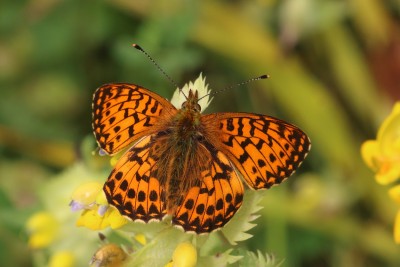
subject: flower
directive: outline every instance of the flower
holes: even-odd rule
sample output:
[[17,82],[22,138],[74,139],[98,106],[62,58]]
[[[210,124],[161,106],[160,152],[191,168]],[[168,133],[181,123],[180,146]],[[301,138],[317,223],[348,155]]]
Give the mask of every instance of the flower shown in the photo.
[[136,241],[137,241],[142,245],[146,245],[147,242],[146,239],[145,235],[141,234],[136,234],[134,237]]
[[394,238],[396,243],[399,244],[400,244],[400,209],[397,213],[395,220],[394,229]]
[[73,267],[75,264],[75,257],[72,252],[66,251],[59,251],[52,255],[52,257],[50,258],[48,266],[51,267]]
[[100,192],[103,185],[97,182],[88,182],[81,185],[77,188],[75,190],[72,194],[72,201],[70,202],[71,210],[73,211],[77,211],[83,209],[90,209],[94,207],[96,203],[96,199]]
[[[384,185],[392,183],[400,178],[400,102],[397,102],[394,107],[392,112],[383,122],[378,132],[376,140],[369,140],[363,143],[361,149],[361,153],[364,161],[375,173],[375,178],[378,183]],[[400,185],[396,185],[389,189],[388,194],[396,203],[400,205]],[[400,209],[397,213],[394,226],[394,238],[396,243],[400,244]]]
[[192,267],[196,266],[197,258],[197,251],[195,247],[190,243],[186,242],[183,242],[178,245],[173,253],[172,260],[172,266],[179,267]]
[[400,102],[398,102],[393,109],[392,113],[384,120],[378,132],[376,140],[369,140],[363,143],[360,151],[365,162],[371,169],[375,171],[375,177],[377,182],[384,185],[391,183],[400,178]]
[[94,210],[87,210],[83,211],[81,215],[78,219],[76,223],[77,226],[84,226],[92,230],[99,230],[107,228],[109,225],[113,229],[119,228],[126,224],[128,220],[122,216],[120,214],[116,209],[112,208],[108,208],[104,215],[100,215],[98,211]]
[[30,247],[36,249],[44,248],[50,245],[57,238],[58,234],[59,224],[55,217],[51,213],[42,211],[34,214],[29,218],[26,224],[26,228],[30,236],[28,242]]
[[103,191],[101,190],[102,184],[95,182],[89,182],[81,185],[72,193],[72,200],[70,204],[72,211],[83,210],[76,223],[77,226],[84,226],[93,230],[100,230],[109,226],[114,229],[118,228],[127,223],[127,219],[120,215],[119,211],[109,207],[108,203]]
[[[395,220],[394,229],[394,238],[396,243],[400,244],[400,209],[397,213]],[[399,205],[400,205],[400,185],[397,185],[393,187],[388,191],[390,197]]]

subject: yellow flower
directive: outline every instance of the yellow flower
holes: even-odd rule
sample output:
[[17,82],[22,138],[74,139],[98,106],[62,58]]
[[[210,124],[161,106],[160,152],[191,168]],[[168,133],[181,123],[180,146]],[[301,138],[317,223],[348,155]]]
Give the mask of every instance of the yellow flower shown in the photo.
[[[369,140],[363,143],[360,151],[365,162],[375,173],[375,177],[377,182],[384,185],[394,182],[400,178],[400,102],[397,102],[394,107],[392,112],[383,122],[378,132],[376,140]],[[400,209],[396,216],[394,227],[394,236],[395,242],[400,244]],[[396,185],[388,191],[390,197],[398,204],[400,204],[400,185]]]
[[400,244],[400,209],[397,213],[394,226],[394,238],[396,243],[399,244]]
[[109,226],[114,229],[118,228],[127,223],[127,219],[120,215],[120,213],[115,209],[109,207],[106,198],[102,190],[102,184],[95,182],[90,182],[82,185],[77,188],[72,195],[72,200],[70,204],[72,210],[75,211],[83,209],[83,211],[76,224],[78,226],[84,226],[90,229],[95,230],[100,230],[105,228]]
[[375,177],[377,182],[384,185],[391,183],[400,178],[400,102],[397,102],[391,113],[383,122],[378,132],[377,139],[364,142],[361,148],[361,154],[366,164],[376,173]]
[[87,210],[83,211],[76,224],[78,226],[84,226],[90,229],[95,230],[100,230],[105,228],[109,226],[113,229],[119,228],[126,224],[129,221],[121,215],[116,209],[112,208],[108,208],[104,215],[100,215],[97,210]]
[[38,212],[29,218],[26,224],[26,228],[30,236],[28,242],[30,247],[36,249],[44,248],[51,244],[56,238],[58,234],[59,223],[56,219],[51,213],[45,212]]
[[147,241],[146,242],[146,237],[142,234],[136,234],[134,237],[136,241],[137,241],[142,245],[146,245]]
[[197,250],[191,243],[185,242],[178,245],[175,250],[172,257],[172,266],[179,267],[192,267],[196,266],[197,258]]
[[105,195],[103,191],[101,191],[97,196],[95,202],[100,205],[108,205],[108,202]]
[[67,251],[60,251],[58,252],[56,252],[50,259],[48,267],[73,267],[75,262],[75,257],[71,252]]
[[120,157],[119,153],[117,156],[115,156],[111,157],[110,161],[110,165],[113,167],[115,167],[115,166],[117,163]]
[[[400,209],[397,213],[394,225],[394,238],[396,243],[400,244]],[[398,204],[400,205],[400,185],[397,185],[393,187],[388,191],[390,197]]]
[[72,194],[71,199],[72,197],[72,202],[71,200],[70,205],[72,210],[75,211],[83,209],[90,209],[94,207],[96,203],[96,199],[99,194],[100,193],[103,185],[97,182],[88,182],[81,185],[77,188],[75,190]]
[[398,204],[400,205],[400,185],[397,185],[393,187],[388,191],[390,197]]

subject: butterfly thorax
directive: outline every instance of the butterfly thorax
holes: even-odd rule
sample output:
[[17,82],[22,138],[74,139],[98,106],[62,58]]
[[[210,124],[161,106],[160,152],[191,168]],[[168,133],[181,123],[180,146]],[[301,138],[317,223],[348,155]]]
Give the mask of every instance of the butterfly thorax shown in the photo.
[[173,124],[172,126],[174,137],[184,143],[185,143],[196,137],[199,130],[201,114],[200,115],[201,108],[198,102],[198,94],[196,90],[194,94],[190,89],[188,99],[183,103],[181,108],[175,116],[173,120],[172,119]]

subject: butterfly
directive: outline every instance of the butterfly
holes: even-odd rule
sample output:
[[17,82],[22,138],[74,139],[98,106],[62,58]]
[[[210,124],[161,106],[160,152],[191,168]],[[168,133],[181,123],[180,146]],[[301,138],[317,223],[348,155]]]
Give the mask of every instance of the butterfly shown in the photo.
[[175,108],[171,103],[159,95],[138,85],[125,83],[109,83],[101,86],[95,91],[93,101],[93,131],[99,147],[108,154],[113,155],[129,147],[116,164],[103,188],[109,204],[115,207],[123,215],[135,221],[149,222],[162,220],[166,215],[172,215],[172,224],[179,226],[185,231],[199,234],[211,232],[224,226],[234,215],[243,204],[244,187],[241,177],[251,189],[266,189],[280,183],[292,174],[300,165],[310,149],[310,140],[304,132],[294,125],[273,117],[251,113],[225,113],[201,114],[198,91],[194,88],[190,88],[180,109]]

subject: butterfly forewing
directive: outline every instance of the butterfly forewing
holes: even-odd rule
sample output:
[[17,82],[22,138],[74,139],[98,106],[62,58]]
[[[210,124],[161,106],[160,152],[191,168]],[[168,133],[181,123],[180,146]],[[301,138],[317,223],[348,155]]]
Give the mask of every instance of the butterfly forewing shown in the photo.
[[169,102],[160,96],[146,89],[136,85],[123,83],[113,83],[104,85],[97,89],[94,95],[93,104],[93,118],[92,125],[95,136],[99,146],[109,154],[114,154],[141,137],[149,134],[155,130],[153,126],[161,119],[166,119],[173,114],[176,110]]
[[278,119],[271,117],[262,115],[245,113],[222,113],[218,114],[212,114],[203,116],[203,123],[209,124],[212,121],[217,121],[218,125],[219,145],[219,149],[224,152],[240,172],[243,176],[249,186],[256,189],[268,188],[275,184],[279,184],[296,170],[305,158],[309,150],[310,142],[305,133],[295,126]]

